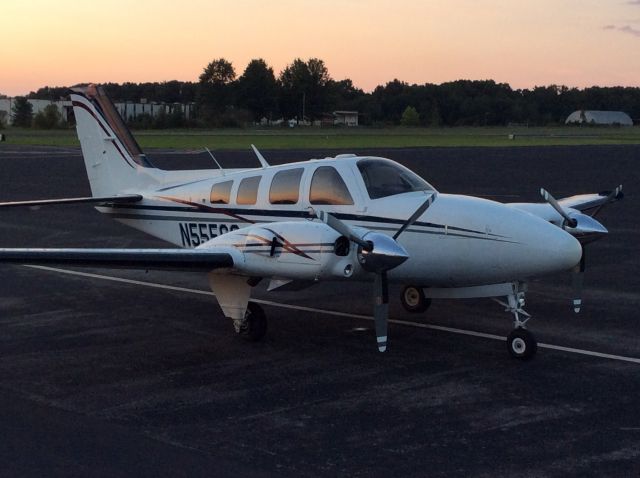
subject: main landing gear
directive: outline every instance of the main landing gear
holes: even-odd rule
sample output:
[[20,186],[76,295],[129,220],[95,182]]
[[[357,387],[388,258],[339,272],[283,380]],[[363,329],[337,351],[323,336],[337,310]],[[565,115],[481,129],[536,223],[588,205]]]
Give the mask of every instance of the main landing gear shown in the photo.
[[253,302],[249,302],[243,319],[233,320],[234,328],[237,334],[248,341],[255,342],[262,340],[266,333],[267,329],[267,321],[266,316],[262,308],[257,304]]
[[400,296],[401,304],[405,310],[411,313],[423,313],[431,306],[431,299],[425,297],[422,287],[412,286],[411,285],[405,287]]
[[[518,291],[518,285],[514,283],[514,289],[513,293],[507,296],[508,304],[494,298],[494,300],[504,306],[507,312],[511,312],[514,316],[514,329],[507,337],[507,347],[508,351],[512,357],[522,360],[529,360],[537,353],[537,342],[534,335],[524,327],[531,317],[523,308],[525,304],[525,291]],[[520,319],[522,315],[525,319]]]

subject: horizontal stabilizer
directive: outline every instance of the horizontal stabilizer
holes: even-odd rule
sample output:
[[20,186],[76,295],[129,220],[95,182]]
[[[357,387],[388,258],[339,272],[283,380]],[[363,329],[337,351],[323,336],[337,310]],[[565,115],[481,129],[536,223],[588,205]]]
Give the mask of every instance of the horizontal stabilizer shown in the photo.
[[6,202],[0,203],[0,207],[8,207],[41,206],[65,204],[88,203],[124,203],[137,202],[143,199],[143,196],[135,194],[130,195],[123,195],[100,197],[90,197],[68,198],[37,200],[22,201]]
[[83,267],[97,267],[122,269],[208,271],[220,268],[229,268],[235,266],[231,254],[224,252],[207,252],[203,250],[191,249],[123,249],[73,248],[1,248],[0,253],[0,263],[26,264],[33,265],[61,265]]

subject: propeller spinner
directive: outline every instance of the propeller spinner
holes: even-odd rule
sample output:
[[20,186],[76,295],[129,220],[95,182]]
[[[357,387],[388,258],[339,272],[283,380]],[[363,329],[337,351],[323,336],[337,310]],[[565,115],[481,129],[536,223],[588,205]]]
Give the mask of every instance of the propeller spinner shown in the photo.
[[373,287],[374,309],[374,317],[378,349],[381,353],[386,351],[388,336],[388,284],[387,271],[399,266],[409,258],[407,251],[397,242],[397,238],[407,229],[416,222],[419,217],[425,212],[435,199],[435,192],[424,201],[401,227],[392,238],[382,233],[370,231],[360,236],[346,224],[331,214],[323,211],[319,211],[315,213],[317,217],[339,233],[358,245],[358,259],[363,269],[375,275]]

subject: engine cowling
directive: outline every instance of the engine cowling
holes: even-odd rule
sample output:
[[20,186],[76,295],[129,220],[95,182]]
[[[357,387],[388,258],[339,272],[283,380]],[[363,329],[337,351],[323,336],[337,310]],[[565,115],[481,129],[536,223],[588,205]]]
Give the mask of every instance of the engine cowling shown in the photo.
[[260,277],[276,277],[301,280],[316,280],[328,278],[348,278],[362,271],[356,256],[356,248],[345,238],[324,223],[312,221],[272,222],[264,225],[254,225],[233,231],[215,238],[200,246],[200,248],[215,248],[220,247],[233,248],[235,268],[243,274]]

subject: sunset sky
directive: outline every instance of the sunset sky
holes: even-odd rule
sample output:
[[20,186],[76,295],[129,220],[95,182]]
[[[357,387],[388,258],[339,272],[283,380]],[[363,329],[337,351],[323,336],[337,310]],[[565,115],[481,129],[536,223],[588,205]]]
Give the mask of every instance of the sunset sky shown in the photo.
[[0,94],[20,95],[43,86],[67,86],[82,82],[134,82],[178,80],[196,81],[206,63],[221,56],[232,62],[239,76],[252,58],[264,58],[277,74],[295,58],[323,58],[333,79],[351,78],[356,86],[368,91],[395,78],[411,83],[438,83],[459,79],[492,79],[519,88],[556,83],[580,87],[595,85],[640,86],[640,0],[313,0],[111,0],[107,2],[68,0],[1,0],[2,34],[0,42]]

